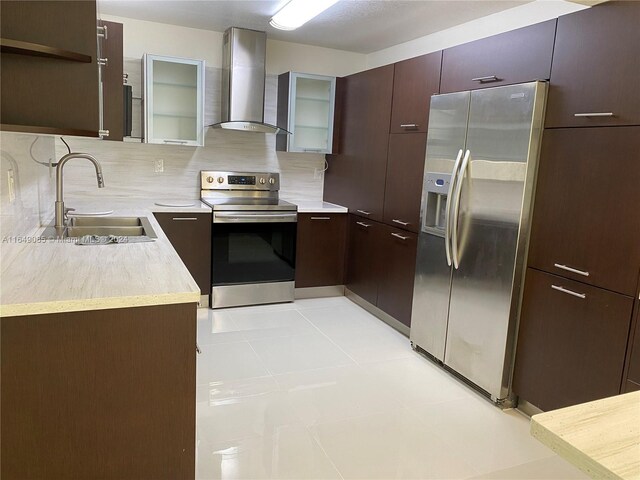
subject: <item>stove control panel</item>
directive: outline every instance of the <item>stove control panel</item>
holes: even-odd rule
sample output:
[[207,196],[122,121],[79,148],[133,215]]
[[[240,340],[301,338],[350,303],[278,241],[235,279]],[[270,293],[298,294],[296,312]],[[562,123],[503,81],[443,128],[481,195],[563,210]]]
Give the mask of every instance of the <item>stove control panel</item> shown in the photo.
[[279,191],[279,173],[235,172],[201,171],[201,190],[247,190],[270,191]]

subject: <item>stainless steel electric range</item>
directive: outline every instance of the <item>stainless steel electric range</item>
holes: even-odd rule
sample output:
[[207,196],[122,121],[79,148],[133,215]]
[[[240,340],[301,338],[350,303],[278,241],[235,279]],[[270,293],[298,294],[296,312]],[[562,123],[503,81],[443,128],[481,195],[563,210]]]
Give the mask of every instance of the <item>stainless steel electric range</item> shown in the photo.
[[294,294],[297,206],[279,199],[279,173],[232,172],[201,171],[201,200],[213,209],[212,247],[212,275],[211,308],[217,308],[294,301]]

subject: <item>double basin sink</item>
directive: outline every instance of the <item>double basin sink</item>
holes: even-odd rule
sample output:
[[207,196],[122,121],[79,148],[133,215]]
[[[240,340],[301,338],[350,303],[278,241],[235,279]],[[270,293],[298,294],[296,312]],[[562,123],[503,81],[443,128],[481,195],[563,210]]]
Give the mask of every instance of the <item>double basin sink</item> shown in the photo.
[[61,233],[53,227],[48,227],[43,234],[46,236],[69,237],[82,237],[86,235],[103,236],[133,237],[146,236],[150,238],[157,238],[149,220],[145,217],[115,217],[93,216],[88,216],[84,217],[74,217],[70,218],[67,225]]

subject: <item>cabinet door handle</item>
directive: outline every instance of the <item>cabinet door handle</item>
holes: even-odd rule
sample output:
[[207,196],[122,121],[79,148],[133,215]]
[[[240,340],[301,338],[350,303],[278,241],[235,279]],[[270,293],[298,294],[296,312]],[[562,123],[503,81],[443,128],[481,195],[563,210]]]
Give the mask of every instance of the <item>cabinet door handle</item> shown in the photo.
[[403,128],[417,128],[420,126],[417,124],[413,123],[411,124],[401,124],[400,127]]
[[369,212],[361,210],[356,210],[357,212],[367,216],[371,215],[371,212]]
[[410,224],[409,222],[405,222],[398,219],[393,219],[392,222],[397,223],[401,225],[406,226]]
[[321,149],[303,148],[303,151],[306,152],[314,152],[319,153],[323,151],[322,149]]
[[585,299],[587,294],[579,293],[563,288],[562,286],[552,285],[551,284],[551,288],[558,291],[574,296],[583,299]]
[[476,81],[481,83],[494,82],[502,80],[500,79],[495,75],[490,75],[492,76],[477,77],[472,79],[472,81]]
[[201,354],[202,352],[197,342],[196,343],[196,350],[197,354]]
[[331,220],[331,217],[310,217],[312,221],[313,220]]
[[180,145],[188,143],[186,142],[188,141],[171,140],[163,140],[164,143],[180,144]]
[[195,217],[173,217],[172,220],[177,221],[196,221],[199,219]]
[[574,117],[610,117],[614,116],[614,112],[594,112],[592,113],[576,113],[575,112]]
[[589,276],[589,272],[587,271],[583,271],[569,267],[565,265],[554,263],[554,266],[560,269],[561,269],[587,277]]
[[363,222],[356,222],[357,224],[366,228],[368,228],[372,225],[368,224],[367,224]]
[[391,235],[404,241],[408,240],[411,237],[405,236],[403,236],[399,234],[395,233],[391,233]]

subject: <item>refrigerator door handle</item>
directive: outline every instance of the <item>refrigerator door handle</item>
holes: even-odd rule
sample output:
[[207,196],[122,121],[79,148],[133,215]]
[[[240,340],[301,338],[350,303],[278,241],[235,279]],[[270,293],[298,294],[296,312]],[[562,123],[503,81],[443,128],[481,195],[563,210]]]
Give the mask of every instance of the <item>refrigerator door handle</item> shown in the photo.
[[455,269],[458,269],[460,261],[458,247],[458,230],[459,208],[462,192],[462,187],[466,170],[469,164],[470,156],[470,150],[467,150],[466,152],[459,171],[457,184],[456,182],[455,202],[453,206],[453,214],[451,220],[452,223],[451,228],[451,242],[452,256]]
[[445,209],[445,250],[448,267],[452,265],[451,246],[451,223],[450,219],[451,215],[451,203],[458,171],[464,150],[460,149],[456,158],[452,172],[451,179],[448,191]]

